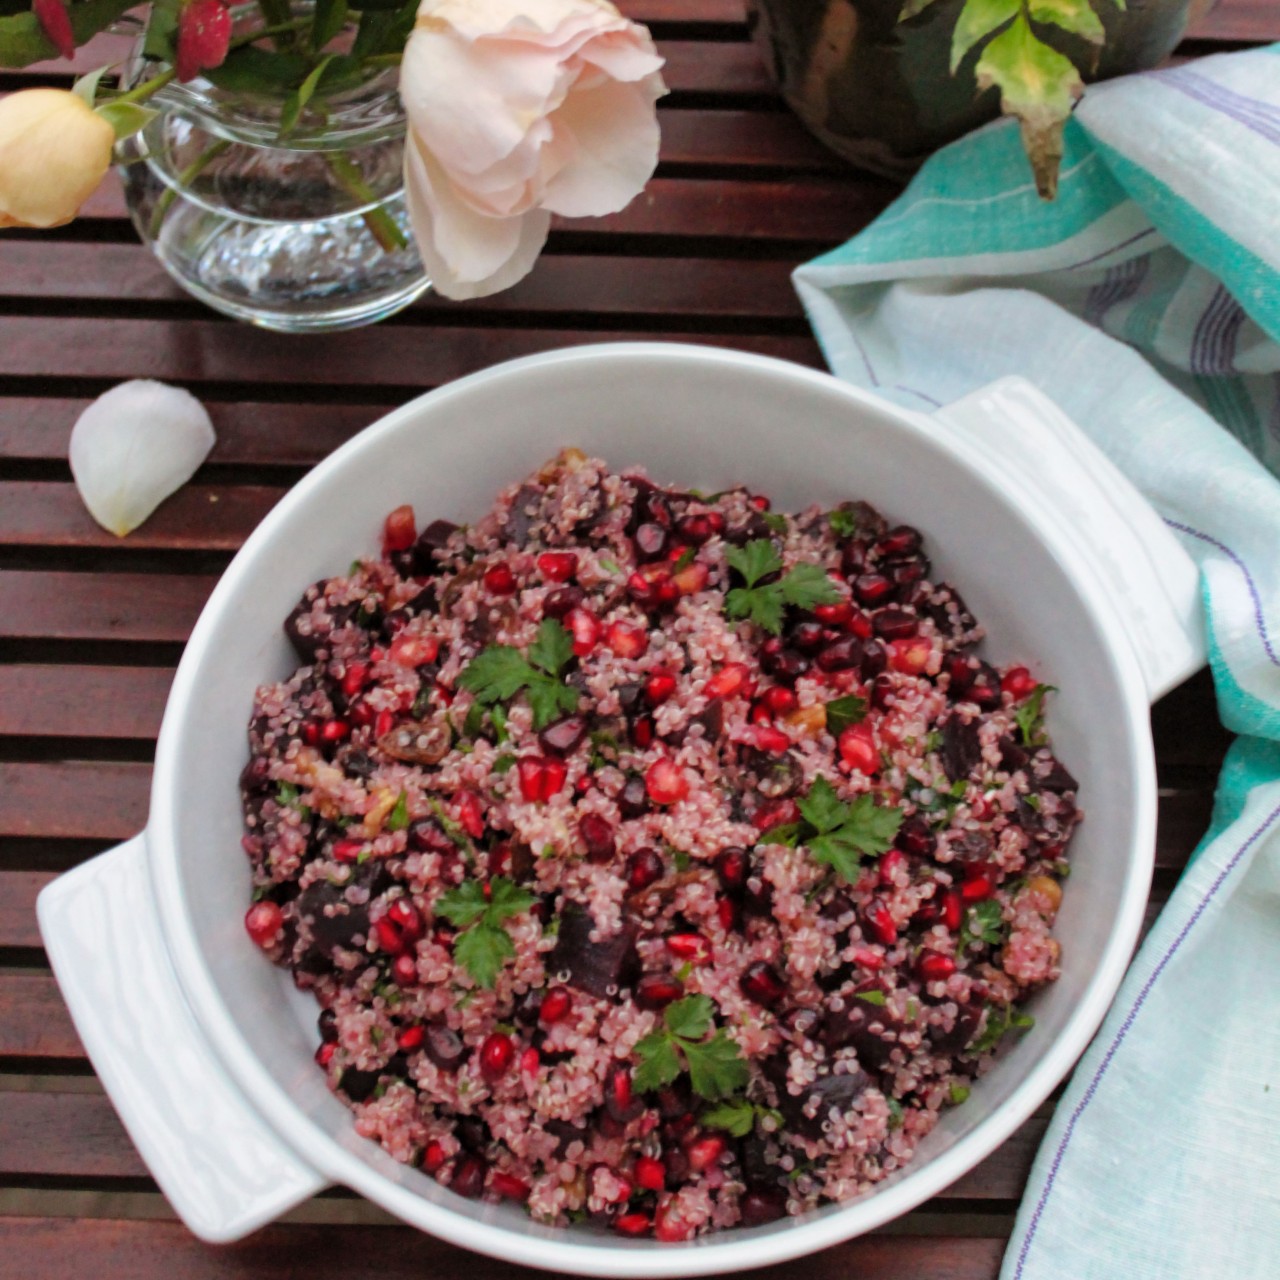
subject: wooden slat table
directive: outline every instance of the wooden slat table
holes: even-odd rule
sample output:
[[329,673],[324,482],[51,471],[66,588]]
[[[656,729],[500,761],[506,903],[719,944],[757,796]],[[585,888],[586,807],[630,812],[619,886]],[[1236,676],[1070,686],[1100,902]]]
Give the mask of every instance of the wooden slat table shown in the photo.
[[[740,0],[629,0],[624,9],[652,25],[668,64],[661,171],[646,196],[612,219],[557,222],[547,254],[529,279],[502,296],[461,305],[430,299],[379,327],[337,337],[292,338],[255,332],[207,312],[176,289],[131,234],[114,181],[95,197],[87,217],[58,232],[0,234],[0,1277],[341,1277],[496,1277],[512,1270],[392,1224],[382,1212],[344,1191],[328,1192],[241,1244],[215,1249],[198,1244],[177,1222],[133,1149],[85,1058],[44,958],[34,920],[34,896],[53,876],[138,830],[144,822],[153,743],[175,661],[215,578],[255,523],[306,469],[387,408],[422,390],[517,354],[610,338],[673,338],[757,351],[822,366],[788,279],[791,267],[857,231],[894,197],[891,183],[854,172],[819,148],[781,105],[747,36]],[[194,481],[124,544],[103,533],[78,505],[65,457],[69,427],[87,400],[125,377],[153,376],[185,384],[209,403],[219,445]],[[988,1280],[997,1274],[1008,1230],[1051,1104],[981,1166],[927,1205],[877,1233],[774,1273],[869,1280]],[[1161,789],[1158,865],[1149,916],[1163,903],[1209,816],[1214,778],[1228,739],[1216,720],[1210,683],[1203,675],[1154,709]],[[1224,0],[1178,51],[1188,57],[1280,38],[1280,7],[1268,0]],[[66,85],[65,67],[50,65],[0,77],[0,93],[35,83]],[[102,62],[102,45],[79,54],[82,68]]]

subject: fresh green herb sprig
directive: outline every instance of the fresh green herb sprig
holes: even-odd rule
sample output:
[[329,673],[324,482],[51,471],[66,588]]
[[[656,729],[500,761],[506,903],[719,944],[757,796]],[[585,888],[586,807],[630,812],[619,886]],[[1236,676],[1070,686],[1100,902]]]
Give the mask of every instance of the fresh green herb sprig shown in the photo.
[[408,809],[408,801],[407,792],[401,791],[395,804],[386,818],[385,827],[388,831],[394,832],[404,830],[410,825],[410,817]]
[[847,882],[855,882],[862,856],[878,856],[890,848],[903,819],[902,811],[881,806],[868,794],[859,795],[853,802],[841,802],[833,786],[824,778],[819,777],[798,805],[804,821],[775,828],[764,836],[762,842],[807,846],[815,861],[831,867]]
[[715,1106],[704,1111],[699,1117],[699,1123],[705,1127],[722,1130],[737,1138],[743,1138],[753,1131],[758,1119],[772,1117],[779,1128],[783,1123],[783,1115],[776,1110],[751,1101],[744,1097],[732,1097],[722,1101]]
[[830,700],[825,704],[826,720],[826,731],[837,738],[844,729],[860,722],[865,718],[868,706],[866,699],[850,694]]
[[856,514],[850,507],[838,507],[827,513],[827,521],[833,532],[839,537],[846,538],[853,537],[857,530],[859,521]]
[[535,902],[534,895],[518,887],[508,878],[499,876],[491,879],[487,898],[483,884],[471,879],[444,893],[436,903],[435,912],[461,931],[454,943],[454,956],[480,987],[491,990],[504,963],[515,956],[514,945],[504,921],[529,909]]
[[708,1101],[717,1101],[740,1093],[746,1086],[749,1076],[748,1067],[737,1045],[722,1026],[707,1038],[713,1023],[713,1003],[707,995],[694,995],[682,999],[666,1007],[661,1024],[635,1046],[640,1063],[634,1074],[634,1086],[643,1093],[670,1084],[686,1068],[694,1092]]
[[1001,905],[993,899],[987,899],[968,906],[960,931],[958,945],[959,953],[964,954],[973,942],[994,946],[1004,941],[1005,929]]
[[458,677],[458,684],[474,694],[478,704],[495,707],[510,700],[523,690],[533,711],[534,729],[541,729],[559,716],[570,714],[577,709],[579,692],[563,682],[562,673],[573,657],[572,639],[561,623],[554,619],[544,619],[526,657],[516,648],[503,645],[491,645],[476,656]]
[[821,566],[809,563],[799,564],[773,582],[761,582],[782,569],[783,560],[769,539],[754,539],[741,548],[733,547],[726,551],[727,562],[743,576],[746,586],[732,589],[726,596],[726,612],[730,618],[746,618],[773,634],[780,634],[785,606],[790,605],[802,609],[811,609],[817,605],[837,603],[842,597]]
[[1035,1025],[1035,1018],[1017,1009],[1011,1004],[989,1004],[987,1025],[982,1034],[971,1044],[966,1052],[973,1055],[982,1055],[994,1049],[1007,1033],[1016,1030],[1027,1030]]
[[1020,735],[1022,744],[1031,747],[1038,747],[1047,744],[1047,736],[1044,729],[1044,700],[1047,693],[1057,691],[1055,686],[1040,683],[1021,705],[1013,713]]

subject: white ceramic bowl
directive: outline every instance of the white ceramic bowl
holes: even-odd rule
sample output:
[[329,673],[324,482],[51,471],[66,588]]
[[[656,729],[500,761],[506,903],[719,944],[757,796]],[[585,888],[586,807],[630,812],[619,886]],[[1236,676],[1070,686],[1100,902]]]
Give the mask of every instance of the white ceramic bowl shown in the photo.
[[[1193,568],[1144,503],[1070,424],[1026,384],[1005,383],[931,419],[909,414],[820,374],[765,359],[692,347],[644,344],[568,350],[496,367],[427,395],[379,421],[309,474],[260,525],[226,573],[194,630],[174,684],[157,751],[150,820],[145,835],[57,881],[40,900],[41,923],[53,963],[92,1060],[159,1181],[189,1225],[208,1240],[240,1236],[330,1182],[350,1186],[410,1223],[470,1249],[557,1271],[606,1276],[686,1276],[745,1269],[805,1254],[874,1228],[935,1194],[980,1161],[1021,1124],[1067,1072],[1102,1018],[1136,940],[1152,867],[1156,802],[1148,700],[1199,666]],[[925,1139],[913,1163],[862,1200],[763,1228],[734,1230],[677,1246],[533,1225],[518,1208],[463,1200],[354,1135],[349,1111],[330,1094],[314,1064],[315,1006],[249,942],[242,925],[249,885],[237,790],[254,685],[295,667],[280,623],[305,586],[374,550],[385,513],[411,501],[420,520],[475,518],[498,491],[571,443],[621,466],[643,463],[659,481],[714,489],[743,481],[786,509],[859,497],[925,529],[936,575],[956,583],[989,633],[992,660],[1022,659],[1061,690],[1052,708],[1053,741],[1078,778],[1086,819],[1070,848],[1073,868],[1057,927],[1064,954],[1062,979],[1035,998],[1036,1025]]]

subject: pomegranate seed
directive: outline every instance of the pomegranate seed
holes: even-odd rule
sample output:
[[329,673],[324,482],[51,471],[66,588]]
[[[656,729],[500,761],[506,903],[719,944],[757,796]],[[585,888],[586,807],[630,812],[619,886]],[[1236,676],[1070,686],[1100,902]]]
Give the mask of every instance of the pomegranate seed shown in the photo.
[[541,1057],[539,1051],[536,1047],[531,1046],[522,1051],[520,1063],[520,1074],[529,1077],[536,1077],[540,1066]]
[[756,1226],[779,1220],[785,1216],[787,1202],[785,1193],[780,1189],[758,1188],[747,1191],[738,1201],[742,1224],[748,1226]]
[[423,1171],[431,1175],[437,1174],[447,1161],[447,1155],[445,1149],[439,1141],[431,1141],[427,1145],[423,1153],[421,1164]]
[[408,944],[416,942],[423,936],[424,928],[421,915],[411,901],[407,898],[398,898],[389,905],[385,917],[394,923]]
[[631,1071],[625,1063],[618,1063],[609,1069],[606,1076],[604,1098],[605,1110],[615,1120],[623,1125],[638,1117],[644,1110],[644,1103],[635,1096]]
[[609,821],[597,814],[586,814],[578,821],[578,834],[586,847],[587,857],[591,861],[600,865],[609,861],[615,856],[616,846],[614,827]]
[[562,620],[571,610],[581,605],[585,597],[584,592],[576,586],[564,586],[551,591],[545,597],[543,603],[543,616]]
[[664,866],[658,853],[652,847],[643,847],[631,855],[627,862],[627,882],[632,891],[641,891],[661,878],[664,873]]
[[400,1031],[397,1037],[397,1047],[401,1052],[409,1053],[421,1048],[425,1041],[426,1035],[425,1028],[419,1024],[415,1024]]
[[457,1194],[466,1198],[478,1198],[483,1192],[488,1171],[488,1163],[481,1156],[474,1154],[466,1154],[459,1159],[449,1186]]
[[900,559],[915,555],[920,551],[922,543],[921,533],[911,526],[902,525],[891,529],[876,542],[875,549],[883,559]]
[[667,757],[654,762],[645,774],[645,785],[648,796],[655,804],[668,805],[679,802],[687,796],[689,789],[689,783],[682,769]]
[[748,496],[748,503],[760,512],[768,512],[771,508],[771,503],[768,497],[764,495],[757,494]]
[[686,1153],[691,1171],[695,1173],[704,1172],[720,1159],[726,1148],[726,1140],[718,1135],[709,1135],[699,1139],[688,1145]]
[[407,987],[415,985],[417,981],[417,965],[416,958],[410,953],[401,953],[394,958],[391,965],[391,972],[393,980],[400,986]]
[[553,1024],[563,1020],[572,1009],[573,999],[571,992],[564,986],[558,985],[549,989],[542,999],[539,1008],[539,1018],[542,1023]]
[[351,727],[348,722],[338,719],[331,719],[324,722],[320,731],[320,737],[323,742],[332,744],[343,741],[350,735]]
[[785,646],[780,637],[770,637],[760,648],[760,659],[762,667],[778,681],[792,683],[809,670],[810,664],[808,659],[796,649]]
[[926,950],[921,953],[916,967],[923,981],[929,982],[945,980],[954,974],[957,968],[956,961],[951,957],[934,951]]
[[852,583],[854,595],[861,604],[872,607],[886,602],[896,588],[890,579],[879,573],[871,572],[858,575]]
[[574,552],[562,551],[560,552],[545,552],[537,557],[536,564],[543,577],[552,582],[561,583],[569,581],[577,571],[577,556]]
[[846,766],[868,775],[878,772],[880,765],[879,756],[873,741],[871,728],[864,724],[857,724],[844,729],[838,738],[838,748],[841,759]]
[[664,1008],[684,995],[684,985],[673,976],[664,974],[649,974],[639,978],[634,991],[634,1002],[642,1009],[655,1011]]
[[767,724],[771,723],[773,718],[767,706],[762,702],[758,702],[751,708],[750,721],[753,725]]
[[631,736],[635,745],[642,750],[647,749],[652,743],[655,736],[655,726],[651,717],[644,716],[637,719],[631,727]]
[[787,987],[777,971],[765,961],[756,961],[747,967],[740,980],[740,987],[744,995],[765,1007],[773,1007],[781,1001],[787,993]]
[[395,718],[392,712],[383,709],[377,713],[374,723],[374,737],[375,741],[384,737],[392,731],[395,726]]
[[348,663],[341,682],[341,687],[346,697],[351,698],[358,694],[364,687],[369,678],[370,666],[368,662],[354,660]]
[[538,736],[539,743],[545,750],[561,756],[571,754],[585,737],[587,730],[586,722],[581,716],[571,715],[554,722],[543,729]]
[[634,1172],[636,1182],[642,1189],[660,1193],[665,1189],[666,1171],[663,1161],[654,1157],[646,1156],[639,1156],[636,1161]]
[[666,946],[678,959],[698,965],[706,964],[711,959],[711,949],[707,939],[697,933],[681,933],[671,935],[666,938]]
[[800,811],[795,801],[789,798],[783,798],[760,806],[752,816],[751,820],[756,829],[762,833],[777,827],[799,821]]
[[892,848],[881,857],[878,867],[880,883],[885,886],[893,886],[897,881],[899,872],[907,867],[907,857],[899,848]]
[[1001,688],[1003,692],[1009,694],[1015,702],[1019,702],[1028,697],[1039,687],[1039,683],[1025,666],[1017,666],[1007,670],[1001,680]]
[[779,754],[787,750],[792,742],[786,733],[770,725],[758,725],[755,729],[755,743],[759,749],[772,754]]
[[323,1068],[327,1068],[335,1055],[338,1045],[334,1042],[326,1042],[319,1045],[315,1053],[314,1059],[317,1064]]
[[572,637],[574,654],[579,657],[586,656],[593,650],[600,636],[601,626],[595,615],[584,607],[575,607],[569,611],[565,617],[564,622]]
[[793,690],[787,686],[775,685],[764,690],[761,696],[761,700],[772,716],[779,718],[790,714],[798,708],[798,700]]
[[366,727],[373,724],[375,713],[365,700],[361,699],[350,706],[348,710],[349,717],[353,724],[359,727]]
[[875,972],[882,968],[884,963],[884,958],[882,954],[870,948],[860,948],[854,952],[853,959],[854,963],[870,971]]
[[848,600],[842,600],[836,603],[816,605],[813,609],[814,616],[821,622],[828,626],[837,627],[843,627],[849,622],[853,615],[853,606]]
[[301,737],[306,745],[314,747],[319,746],[321,741],[321,726],[319,721],[310,719],[302,723],[301,730]]
[[879,899],[873,898],[867,904],[863,912],[864,919],[876,940],[887,947],[891,945],[897,940],[897,926],[886,903]]
[[605,633],[605,643],[614,654],[625,659],[635,659],[640,657],[646,652],[648,645],[648,632],[645,627],[617,620],[611,623]]
[[513,1175],[500,1171],[495,1171],[489,1181],[489,1189],[503,1198],[523,1202],[528,1199],[530,1192],[530,1186]]
[[824,642],[826,628],[819,622],[813,621],[799,623],[792,631],[789,639],[795,647],[806,653],[816,652]]
[[194,0],[180,11],[178,22],[175,67],[179,81],[186,82],[194,79],[201,70],[215,68],[222,64],[228,51],[232,28],[232,18],[222,0]]
[[963,901],[967,903],[984,900],[993,897],[995,890],[994,884],[986,874],[979,874],[966,880],[960,890]]
[[499,563],[490,567],[484,572],[482,581],[484,589],[491,595],[500,596],[507,596],[512,594],[518,589],[514,573],[509,565],[505,563]]
[[895,840],[895,844],[909,854],[919,857],[930,857],[936,849],[937,839],[927,821],[918,814],[903,820]]
[[353,863],[357,861],[365,848],[365,842],[354,838],[336,841],[333,846],[331,852],[334,859],[344,863]]
[[950,889],[943,895],[941,919],[948,929],[955,931],[961,927],[963,916],[963,898],[961,893],[954,889]]
[[619,1233],[629,1237],[640,1237],[648,1234],[652,1226],[652,1220],[648,1214],[641,1212],[633,1212],[618,1216],[612,1223],[613,1229]]
[[392,955],[397,955],[406,949],[403,935],[397,926],[384,915],[372,924],[376,938],[381,949]]
[[407,504],[396,508],[386,517],[383,533],[383,552],[384,556],[392,552],[409,550],[417,539],[416,525],[413,507]]
[[478,795],[470,791],[460,791],[454,794],[453,800],[457,813],[457,819],[467,833],[474,839],[478,840],[482,838],[485,832],[484,808]]
[[681,596],[685,596],[695,594],[705,589],[709,579],[709,567],[701,562],[693,561],[683,568],[673,573],[672,581],[676,589]]
[[816,656],[815,663],[819,670],[829,673],[854,669],[860,666],[863,658],[863,645],[855,635],[847,634],[825,646]]
[[277,903],[265,900],[252,904],[244,918],[245,927],[253,941],[262,948],[267,948],[277,936],[284,923],[282,910]]
[[710,539],[715,533],[712,521],[706,514],[690,514],[677,521],[676,532],[684,541],[696,545],[701,545]]
[[390,661],[402,666],[414,668],[435,662],[439,653],[439,641],[436,637],[406,635],[401,634],[394,639],[389,647],[387,656]]
[[493,1032],[485,1038],[480,1047],[479,1054],[480,1071],[485,1080],[491,1084],[500,1079],[511,1066],[515,1056],[515,1047],[510,1037],[503,1032]]
[[707,680],[704,691],[708,699],[725,698],[732,697],[741,693],[745,696],[744,689],[748,683],[749,669],[745,664],[731,663],[725,665]]
[[895,671],[911,675],[920,675],[926,668],[933,651],[932,643],[927,637],[917,636],[906,639],[899,639],[891,641],[888,647],[889,655],[889,666]]
[[884,639],[894,641],[907,639],[916,635],[919,623],[915,615],[906,610],[897,608],[886,608],[877,613],[873,619],[873,627],[876,635]]
[[655,1238],[664,1243],[679,1243],[691,1239],[695,1232],[694,1225],[686,1220],[680,1213],[678,1201],[673,1197],[665,1197],[655,1212],[654,1227]]
[[714,866],[722,887],[731,892],[739,890],[746,884],[750,869],[750,861],[745,849],[735,846],[727,846],[720,851],[715,860]]
[[676,677],[668,671],[657,671],[650,675],[644,684],[644,697],[650,706],[656,707],[667,701],[674,694],[677,684]]

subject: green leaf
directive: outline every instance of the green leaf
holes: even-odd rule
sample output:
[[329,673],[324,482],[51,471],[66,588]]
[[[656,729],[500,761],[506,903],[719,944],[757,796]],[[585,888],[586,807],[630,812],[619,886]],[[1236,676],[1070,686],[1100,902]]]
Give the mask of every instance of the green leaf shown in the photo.
[[858,723],[865,718],[868,705],[866,699],[853,695],[846,695],[827,702],[825,706],[826,714],[826,731],[837,738],[845,728]]
[[510,917],[528,910],[536,901],[535,896],[527,891],[518,887],[509,878],[500,876],[490,880],[490,895],[486,921],[495,925],[500,924]]
[[842,598],[837,588],[824,570],[816,564],[803,563],[797,565],[781,579],[779,584],[783,596],[788,603],[800,609],[811,609],[818,605],[836,603]]
[[1020,12],[1021,0],[966,0],[955,26],[951,48],[950,69],[953,76],[969,50]]
[[598,561],[600,567],[608,573],[616,575],[622,572],[620,565],[615,560],[605,557]]
[[953,1081],[949,1088],[948,1099],[951,1105],[961,1105],[967,1100],[971,1092],[970,1088]]
[[802,824],[798,823],[787,823],[771,828],[759,837],[757,843],[762,844],[777,844],[789,847],[795,847],[798,842]]
[[529,684],[526,691],[533,714],[533,728],[538,731],[551,722],[576,710],[579,699],[579,692],[572,687],[545,677],[541,677]]
[[263,49],[253,45],[248,45],[230,52],[221,66],[204,70],[202,74],[218,87],[230,92],[239,92],[260,97],[299,85],[307,74],[308,60],[300,55]]
[[726,595],[726,611],[731,618],[746,618],[773,634],[778,634],[781,629],[783,614],[783,602],[780,591],[765,587],[752,590],[740,588],[733,589]]
[[310,101],[333,56],[329,55],[320,60],[303,81],[301,85],[287,97],[281,112],[278,136],[284,138],[295,128],[302,112]]
[[1002,907],[993,899],[988,899],[972,905],[967,909],[958,940],[958,948],[962,955],[973,941],[989,945],[996,945],[1003,941],[1005,933]]
[[865,854],[876,856],[885,852],[891,847],[903,820],[903,813],[898,809],[878,805],[870,794],[862,794],[851,805],[848,818],[839,831],[840,838],[856,846]]
[[484,915],[489,905],[479,881],[468,880],[444,893],[435,903],[435,914],[443,916],[456,928],[466,928]]
[[1009,27],[987,45],[974,71],[980,89],[999,87],[1003,112],[1019,117],[1024,145],[1031,161],[1039,194],[1047,200],[1056,195],[1058,170],[1063,150],[1063,128],[1073,105],[1084,89],[1083,82],[1072,62],[1035,36],[1024,14],[1020,14]]
[[856,514],[850,507],[839,507],[827,513],[827,521],[832,530],[838,537],[847,538],[854,536],[858,527],[858,520]]
[[695,995],[686,997],[668,1006],[664,1013],[664,1025],[670,1033],[681,1038],[698,1040],[705,1036],[712,1024],[713,1003],[707,995]]
[[780,570],[784,563],[769,539],[756,539],[748,542],[742,547],[731,547],[726,550],[726,561],[743,576],[748,589],[755,587],[760,579]]
[[180,0],[153,0],[142,51],[147,57],[171,63],[176,55],[176,32],[181,5]]
[[886,1097],[886,1102],[890,1113],[888,1129],[893,1130],[901,1128],[904,1122],[904,1110],[900,1102],[892,1097]]
[[634,1072],[633,1081],[634,1087],[640,1092],[648,1092],[671,1083],[680,1074],[680,1061],[673,1043],[668,1033],[662,1029],[657,1029],[638,1042],[635,1051],[641,1063]]
[[854,883],[857,879],[862,853],[854,846],[833,835],[831,836],[816,836],[806,842],[814,861],[830,867],[848,883]]
[[1099,46],[1105,43],[1105,29],[1088,0],[1029,0],[1028,7],[1031,19],[1035,22],[1054,25]]
[[482,921],[458,936],[454,945],[454,958],[463,966],[478,985],[491,990],[504,963],[515,955],[514,944],[505,930]]
[[491,767],[494,774],[502,775],[509,771],[516,764],[517,758],[514,754],[506,753],[497,757],[493,762]]
[[93,109],[95,105],[98,87],[103,76],[110,68],[104,65],[76,79],[71,90]]
[[905,0],[898,22],[904,22],[922,12],[936,0]]
[[529,661],[550,676],[557,678],[573,657],[573,641],[567,629],[557,619],[544,619],[529,650]]
[[402,791],[399,795],[396,803],[387,817],[385,824],[386,829],[394,832],[406,829],[409,825],[410,820],[408,810],[407,793]]
[[877,990],[869,990],[867,991],[854,993],[856,998],[874,1006],[884,1006],[886,1003],[886,997],[884,992]]
[[743,1138],[754,1130],[756,1113],[754,1105],[745,1098],[730,1098],[703,1112],[699,1117],[699,1122],[702,1126],[726,1131],[736,1138]]
[[772,512],[762,512],[762,518],[766,526],[775,534],[785,534],[788,528],[788,520],[784,514]]
[[487,703],[509,700],[524,687],[535,674],[529,664],[517,649],[507,646],[489,646],[476,656],[461,673],[456,681],[459,686],[474,693],[478,700]]
[[484,727],[485,711],[484,703],[477,698],[469,708],[462,727],[462,736],[474,739],[480,735]]
[[[16,68],[59,57],[58,51],[45,35],[37,19],[27,5],[27,11],[0,18],[0,67]],[[68,8],[75,45],[80,46],[136,5],[137,0],[85,0]]]
[[695,1093],[712,1102],[730,1096],[743,1090],[749,1081],[749,1069],[737,1044],[721,1027],[711,1039],[700,1043],[682,1040],[681,1045],[689,1071],[691,1085]]
[[1014,718],[1019,730],[1022,743],[1028,746],[1042,746],[1046,741],[1043,725],[1043,704],[1046,693],[1057,691],[1055,687],[1047,684],[1039,684],[1031,694],[1014,712]]
[[806,821],[821,835],[841,826],[849,814],[849,806],[840,800],[832,784],[825,777],[817,777],[807,795],[798,802],[799,809]]
[[323,49],[342,29],[346,21],[348,12],[347,0],[316,0],[312,23],[311,37],[312,47],[317,52]]

